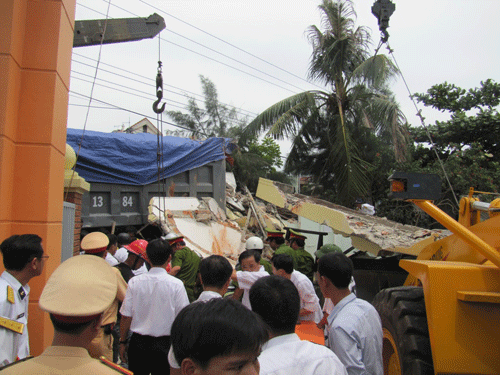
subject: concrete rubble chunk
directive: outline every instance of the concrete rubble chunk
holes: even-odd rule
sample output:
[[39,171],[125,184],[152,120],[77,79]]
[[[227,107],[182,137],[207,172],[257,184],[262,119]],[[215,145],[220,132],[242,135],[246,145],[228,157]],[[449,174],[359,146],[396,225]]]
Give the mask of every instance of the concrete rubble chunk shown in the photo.
[[164,233],[173,232],[183,236],[188,247],[197,252],[200,256],[204,257],[214,254],[223,255],[235,263],[242,248],[242,237],[240,225],[227,219],[225,212],[221,209],[213,198],[204,198],[200,199],[189,197],[155,197],[150,200],[148,221],[160,226]]
[[283,192],[281,184],[261,178],[257,190],[256,196],[261,199],[313,221],[330,227],[334,233],[351,238],[352,245],[362,251],[367,251],[377,256],[380,250],[405,253],[418,256],[417,248],[419,242],[432,237],[437,240],[450,234],[448,230],[430,230],[394,222],[384,218],[373,216],[319,199],[303,195]]

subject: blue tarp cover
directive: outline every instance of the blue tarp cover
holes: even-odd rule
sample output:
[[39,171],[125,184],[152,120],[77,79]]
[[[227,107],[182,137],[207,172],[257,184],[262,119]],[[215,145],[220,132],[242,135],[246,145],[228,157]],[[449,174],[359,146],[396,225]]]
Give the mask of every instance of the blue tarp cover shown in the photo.
[[[76,169],[80,176],[89,182],[135,185],[146,185],[158,181],[158,172],[157,159],[158,143],[156,135],[144,133],[133,134],[123,133],[105,133],[93,131],[85,131],[81,148],[79,154]],[[163,136],[163,162],[160,176],[161,180],[212,162],[222,160],[236,147],[229,138],[211,138],[204,141],[197,141],[185,138],[169,136]],[[82,139],[82,129],[67,129],[67,142],[78,154],[79,144]]]

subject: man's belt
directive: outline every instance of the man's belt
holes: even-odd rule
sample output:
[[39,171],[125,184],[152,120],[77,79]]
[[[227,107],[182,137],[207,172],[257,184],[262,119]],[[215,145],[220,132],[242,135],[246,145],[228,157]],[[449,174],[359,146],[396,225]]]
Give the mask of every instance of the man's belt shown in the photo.
[[0,317],[0,327],[3,327],[19,334],[22,334],[24,329],[25,324],[9,319],[2,317]]

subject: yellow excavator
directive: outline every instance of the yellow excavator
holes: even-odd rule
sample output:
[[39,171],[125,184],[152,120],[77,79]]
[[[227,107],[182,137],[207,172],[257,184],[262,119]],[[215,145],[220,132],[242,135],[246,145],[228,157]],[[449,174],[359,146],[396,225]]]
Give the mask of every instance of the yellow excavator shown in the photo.
[[[473,189],[460,202],[459,221],[453,219],[432,203],[440,197],[441,182],[437,175],[414,174],[397,172],[390,177],[392,197],[413,202],[449,230],[426,230],[396,223],[383,218],[369,215],[311,197],[291,193],[279,183],[263,179],[259,180],[256,196],[279,207],[285,208],[303,218],[331,228],[333,232],[350,238],[352,245],[359,253],[350,256],[354,263],[358,297],[371,301],[377,309],[382,319],[384,338],[383,342],[384,370],[385,375],[462,374],[500,374],[500,226],[500,198],[488,203],[479,201]],[[379,278],[371,278],[375,273]]]
[[420,253],[416,260],[400,260],[400,267],[410,272],[405,286],[385,289],[375,296],[373,303],[379,312],[383,325],[383,339],[384,374],[500,374],[500,203],[498,198],[489,204],[480,201],[471,189],[469,195],[461,199],[458,221],[454,220],[432,203],[440,194],[439,176],[397,172],[390,176],[392,197],[411,201],[453,233],[428,245]]

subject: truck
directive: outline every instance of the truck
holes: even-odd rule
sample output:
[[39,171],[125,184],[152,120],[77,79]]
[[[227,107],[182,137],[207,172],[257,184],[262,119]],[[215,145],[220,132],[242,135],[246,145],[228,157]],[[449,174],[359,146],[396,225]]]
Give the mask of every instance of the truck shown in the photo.
[[110,227],[113,223],[117,226],[130,226],[143,227],[148,225],[148,207],[152,197],[165,196],[180,197],[213,198],[221,208],[225,208],[226,178],[225,158],[235,147],[228,138],[211,138],[204,141],[197,141],[185,138],[166,136],[159,137],[160,141],[156,135],[143,133],[136,134],[114,133],[106,133],[73,129],[67,129],[67,142],[75,151],[79,153],[75,171],[90,184],[90,191],[83,194],[82,201],[82,229]]
[[438,176],[397,172],[390,176],[392,197],[412,202],[442,224],[448,230],[426,230],[396,223],[303,195],[286,193],[273,181],[261,179],[256,194],[259,198],[289,210],[303,217],[329,227],[336,233],[351,238],[353,249],[345,251],[353,261],[358,296],[371,302],[380,314],[383,328],[383,356],[384,374],[500,374],[500,325],[497,320],[500,315],[500,234],[500,198],[490,203],[481,202],[472,189],[460,202],[460,216],[456,221],[432,203],[439,198],[441,184]]

